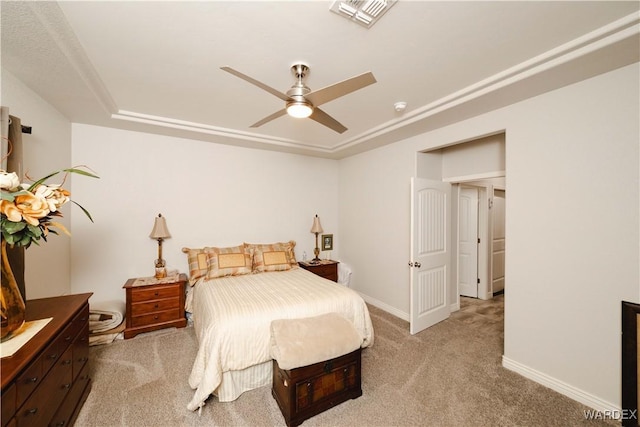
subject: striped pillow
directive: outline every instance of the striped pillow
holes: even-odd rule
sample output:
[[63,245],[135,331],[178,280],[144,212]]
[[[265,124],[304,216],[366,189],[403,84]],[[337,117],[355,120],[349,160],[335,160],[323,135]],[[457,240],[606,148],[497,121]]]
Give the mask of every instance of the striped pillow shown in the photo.
[[189,248],[183,248],[182,251],[187,254],[189,271],[189,283],[192,287],[198,279],[205,276],[208,270],[207,262],[207,258],[204,249],[200,248],[195,249]]
[[252,272],[252,262],[251,253],[248,247],[244,244],[239,246],[223,248],[211,247],[204,248],[207,258],[208,271],[206,275],[207,279],[229,276],[248,274]]
[[268,272],[273,271],[285,271],[298,267],[294,252],[295,242],[291,241],[288,242],[282,242],[267,244],[251,244],[245,243],[250,249],[252,253],[253,264],[252,268],[254,273]]

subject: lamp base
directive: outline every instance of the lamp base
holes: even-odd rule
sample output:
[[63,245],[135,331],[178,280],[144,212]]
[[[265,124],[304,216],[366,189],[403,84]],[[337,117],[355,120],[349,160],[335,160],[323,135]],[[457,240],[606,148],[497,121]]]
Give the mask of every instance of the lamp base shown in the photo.
[[165,267],[156,267],[155,270],[155,278],[158,279],[159,279],[167,277],[167,272]]

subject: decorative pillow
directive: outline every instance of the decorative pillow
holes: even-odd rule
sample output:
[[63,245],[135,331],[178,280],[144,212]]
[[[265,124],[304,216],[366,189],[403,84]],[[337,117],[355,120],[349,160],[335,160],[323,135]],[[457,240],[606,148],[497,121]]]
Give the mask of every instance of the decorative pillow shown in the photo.
[[206,253],[203,248],[191,249],[193,248],[182,248],[182,251],[187,254],[189,271],[189,283],[192,287],[198,279],[206,275],[208,270],[207,259]]
[[208,271],[206,275],[208,279],[227,276],[234,276],[252,273],[252,260],[251,253],[248,247],[244,244],[239,246],[223,248],[211,247],[204,248],[207,258]]
[[250,249],[252,253],[253,264],[252,268],[254,273],[268,272],[273,271],[283,271],[298,267],[295,257],[294,251],[295,243],[293,240],[288,242],[280,242],[268,244],[249,244],[245,243]]

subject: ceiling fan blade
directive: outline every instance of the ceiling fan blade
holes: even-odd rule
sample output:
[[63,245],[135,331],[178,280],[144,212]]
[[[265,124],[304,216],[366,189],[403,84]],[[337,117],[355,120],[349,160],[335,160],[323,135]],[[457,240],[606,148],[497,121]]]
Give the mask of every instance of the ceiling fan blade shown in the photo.
[[287,95],[269,86],[246,75],[240,72],[229,67],[225,66],[226,67],[221,67],[221,69],[254,85],[270,93],[284,101],[291,99]]
[[277,118],[287,114],[286,109],[281,110],[266,117],[250,126],[252,128],[261,126],[264,124]]
[[318,106],[335,99],[360,89],[376,82],[375,78],[370,71],[343,81],[309,93],[304,97],[315,106]]
[[316,107],[313,112],[309,117],[311,119],[341,134],[345,132],[348,129],[332,117],[322,110]]

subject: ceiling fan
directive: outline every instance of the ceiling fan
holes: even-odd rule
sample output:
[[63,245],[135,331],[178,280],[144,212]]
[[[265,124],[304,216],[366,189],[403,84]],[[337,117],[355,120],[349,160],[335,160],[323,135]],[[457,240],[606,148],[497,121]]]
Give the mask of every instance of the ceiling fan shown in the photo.
[[285,94],[238,71],[226,66],[221,69],[242,79],[272,94],[286,102],[285,108],[270,115],[255,123],[250,127],[257,127],[286,114],[298,118],[309,118],[341,134],[347,130],[347,128],[318,107],[323,104],[377,82],[370,71],[312,92],[304,83],[305,78],[309,72],[309,68],[306,64],[298,63],[292,66],[291,70],[296,79],[295,83]]

